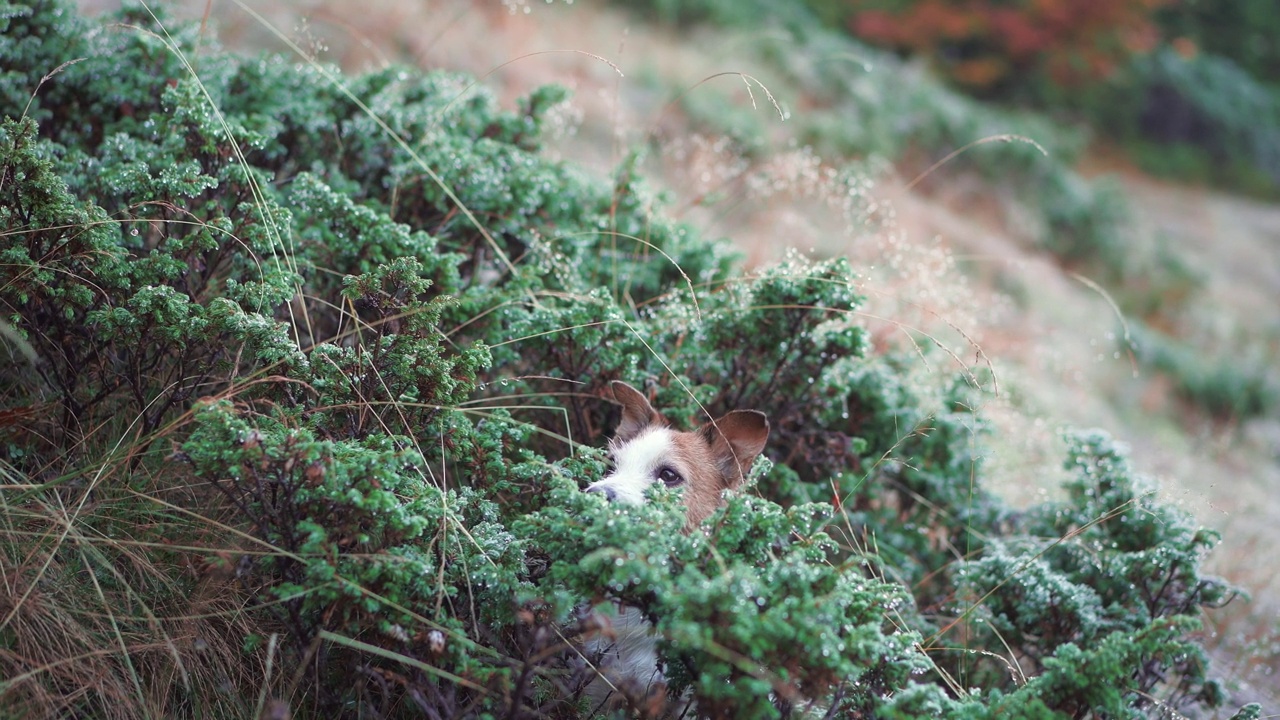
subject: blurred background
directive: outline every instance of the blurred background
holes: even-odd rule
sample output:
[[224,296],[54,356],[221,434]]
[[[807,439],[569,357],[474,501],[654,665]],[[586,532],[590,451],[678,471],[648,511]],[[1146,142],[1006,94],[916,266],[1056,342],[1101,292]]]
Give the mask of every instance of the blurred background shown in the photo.
[[[206,41],[250,53],[281,52],[354,71],[393,64],[464,71],[512,107],[539,85],[556,82],[574,93],[557,111],[551,152],[602,179],[629,159],[666,195],[665,211],[737,243],[750,266],[779,258],[790,247],[816,256],[849,255],[863,272],[864,318],[881,347],[937,342],[962,366],[991,368],[999,388],[980,411],[997,427],[985,457],[994,488],[1014,503],[1027,503],[1057,491],[1062,427],[1102,427],[1132,445],[1135,465],[1158,484],[1161,495],[1225,536],[1207,565],[1254,596],[1205,618],[1206,643],[1242,698],[1276,706],[1274,671],[1280,667],[1280,575],[1273,569],[1280,540],[1280,48],[1280,19],[1271,0],[695,0],[559,0],[267,0],[185,0],[151,5],[204,23]],[[90,12],[119,7],[118,1],[82,0]]]

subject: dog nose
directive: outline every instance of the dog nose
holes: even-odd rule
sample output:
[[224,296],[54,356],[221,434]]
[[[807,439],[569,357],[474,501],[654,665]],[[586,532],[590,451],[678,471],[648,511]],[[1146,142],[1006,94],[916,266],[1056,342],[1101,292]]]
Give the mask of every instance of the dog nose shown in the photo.
[[615,492],[612,488],[606,487],[593,486],[586,489],[586,492],[591,493],[603,493],[607,500],[611,502],[615,500]]

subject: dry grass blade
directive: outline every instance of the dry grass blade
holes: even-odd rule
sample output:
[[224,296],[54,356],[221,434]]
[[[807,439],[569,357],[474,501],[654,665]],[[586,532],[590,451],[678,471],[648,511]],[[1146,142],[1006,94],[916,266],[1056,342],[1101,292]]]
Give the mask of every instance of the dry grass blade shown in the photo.
[[[20,117],[25,118],[29,112],[31,104],[44,84],[69,67],[87,59],[82,57],[66,61],[62,63],[52,70],[43,76],[32,93]],[[4,189],[3,178],[0,178],[0,192]]]
[[904,190],[910,190],[935,171],[957,157],[974,148],[991,143],[1001,143],[1018,142],[1030,145],[1044,156],[1049,158],[1049,152],[1039,143],[1033,139],[1024,136],[1013,134],[1000,134],[979,139],[969,143],[949,153],[922,172],[904,186]]

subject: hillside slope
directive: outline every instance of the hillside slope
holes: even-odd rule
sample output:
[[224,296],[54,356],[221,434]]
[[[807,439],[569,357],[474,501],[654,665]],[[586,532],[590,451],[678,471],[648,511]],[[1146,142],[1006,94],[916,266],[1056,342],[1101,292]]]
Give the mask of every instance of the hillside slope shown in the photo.
[[[1131,319],[1116,310],[1110,296],[1124,291],[1070,271],[1036,243],[1028,211],[1005,189],[956,164],[945,164],[908,190],[924,163],[865,162],[851,178],[844,159],[819,157],[795,141],[758,79],[790,118],[823,110],[823,100],[778,83],[758,55],[767,37],[694,29],[686,34],[642,24],[610,8],[516,3],[506,8],[455,3],[444,9],[388,0],[371,0],[356,6],[334,1],[293,5],[281,1],[260,12],[305,50],[355,69],[406,58],[424,67],[450,67],[472,72],[509,102],[543,82],[563,83],[576,93],[562,117],[555,151],[607,175],[631,147],[654,138],[645,166],[670,188],[677,211],[712,233],[728,234],[755,262],[779,256],[788,246],[826,256],[847,255],[865,272],[866,313],[880,343],[939,342],[952,350],[958,366],[993,368],[1000,387],[983,411],[1004,430],[988,457],[1011,500],[1030,502],[1057,487],[1060,426],[1102,426],[1133,445],[1136,466],[1160,479],[1163,494],[1226,535],[1209,564],[1254,594],[1253,602],[1210,618],[1232,673],[1261,687],[1278,661],[1272,642],[1280,602],[1280,580],[1256,562],[1257,552],[1280,545],[1280,504],[1273,499],[1280,482],[1280,421],[1268,415],[1240,424],[1210,419],[1176,396],[1171,376],[1140,363],[1125,335]],[[1192,271],[1194,294],[1171,323],[1206,359],[1273,368],[1280,331],[1274,308],[1280,293],[1280,207],[1152,181],[1126,171],[1122,181],[1132,213],[1130,240],[1138,245],[1158,245]],[[742,144],[727,141],[678,101],[674,89],[724,104],[724,113],[762,126],[767,145],[745,152]],[[218,8],[217,37],[248,50],[282,44],[258,19],[234,9]],[[192,0],[187,11],[198,18],[205,4]],[[1029,467],[1042,484],[1026,486]],[[850,62],[845,57],[811,62]]]

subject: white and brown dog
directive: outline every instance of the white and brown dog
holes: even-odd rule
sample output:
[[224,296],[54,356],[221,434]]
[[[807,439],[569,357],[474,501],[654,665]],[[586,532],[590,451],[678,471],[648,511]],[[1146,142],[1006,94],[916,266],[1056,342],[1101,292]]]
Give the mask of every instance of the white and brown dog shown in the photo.
[[[623,406],[622,418],[609,449],[614,468],[605,478],[588,486],[585,491],[602,493],[611,501],[635,504],[645,504],[647,490],[657,483],[680,490],[686,511],[686,530],[696,527],[722,504],[724,491],[736,489],[768,440],[769,426],[765,414],[752,410],[735,410],[690,432],[675,431],[643,394],[620,380],[611,384],[615,400]],[[589,655],[599,658],[597,668],[602,675],[587,688],[588,695],[602,705],[615,703],[619,691],[634,702],[649,698],[651,689],[663,680],[650,625],[636,608],[621,606],[607,639],[603,633],[585,643]]]

